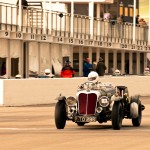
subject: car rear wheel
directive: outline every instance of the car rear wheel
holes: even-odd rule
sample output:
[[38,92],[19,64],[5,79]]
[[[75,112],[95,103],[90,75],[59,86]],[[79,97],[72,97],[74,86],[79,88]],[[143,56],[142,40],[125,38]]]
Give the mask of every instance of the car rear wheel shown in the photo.
[[[140,126],[142,118],[142,107],[141,102],[138,97],[134,97],[136,98],[131,98],[131,104],[130,105],[135,102],[136,104],[137,102],[138,108],[137,112],[138,110],[138,117],[134,118],[132,118],[132,122],[133,126],[138,127],[136,126]],[[131,111],[131,110],[130,109],[130,111]]]
[[66,115],[65,103],[62,99],[62,101],[58,101],[55,106],[55,124],[57,129],[64,129],[66,122],[66,118],[67,120]]
[[120,129],[122,125],[122,121],[123,111],[122,104],[119,102],[115,102],[112,109],[112,126],[114,130],[120,130]]

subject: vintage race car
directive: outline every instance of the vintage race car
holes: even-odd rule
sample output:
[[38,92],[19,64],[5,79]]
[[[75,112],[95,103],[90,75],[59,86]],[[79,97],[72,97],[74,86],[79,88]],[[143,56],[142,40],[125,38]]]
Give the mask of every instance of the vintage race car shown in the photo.
[[104,83],[98,82],[98,75],[96,72],[92,71],[89,75],[88,77],[88,81],[80,85],[77,92],[75,97],[70,96],[66,98],[65,96],[59,96],[58,100],[55,106],[55,124],[57,129],[64,129],[66,122],[70,120],[74,122],[79,126],[83,126],[87,123],[94,122],[98,121],[97,122],[101,123],[109,121],[113,122],[112,123],[112,128],[116,130],[120,129],[122,125],[122,121],[124,118],[129,119],[133,120],[132,121],[133,126],[140,126],[142,117],[142,112],[145,108],[145,106],[141,104],[141,102],[139,98],[139,96],[129,97],[129,95],[128,90],[126,86],[118,86],[114,87],[112,84],[108,83]]

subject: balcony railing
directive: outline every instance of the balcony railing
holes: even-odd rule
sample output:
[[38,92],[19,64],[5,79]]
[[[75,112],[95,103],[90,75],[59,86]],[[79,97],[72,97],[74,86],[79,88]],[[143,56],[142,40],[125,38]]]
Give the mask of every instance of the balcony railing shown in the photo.
[[[23,28],[30,28],[43,31],[45,28],[45,30],[47,34],[51,34],[53,32],[56,32],[63,36],[68,35],[72,32],[71,29],[71,17],[73,17],[73,35],[77,37],[77,38],[82,37],[94,38],[101,37],[116,38],[120,38],[130,40],[134,39],[133,38],[133,24],[131,23],[126,22],[122,24],[118,24],[115,20],[107,22],[102,19],[98,18],[91,18],[88,16],[79,15],[75,14],[72,16],[71,14],[67,13],[56,12],[48,10],[45,10],[41,8],[28,7],[25,9],[21,8],[21,29],[23,32]],[[5,24],[6,26],[6,30],[8,29],[7,25],[14,26],[18,29],[19,23],[19,9],[17,6],[13,5],[0,3],[0,25]],[[135,40],[144,41],[148,41],[148,26],[144,26],[136,25],[135,30]],[[93,24],[93,32],[91,32],[90,26],[91,24],[91,20]],[[52,32],[48,32],[51,30]],[[11,27],[10,30],[12,29]],[[90,34],[92,33],[93,35]]]

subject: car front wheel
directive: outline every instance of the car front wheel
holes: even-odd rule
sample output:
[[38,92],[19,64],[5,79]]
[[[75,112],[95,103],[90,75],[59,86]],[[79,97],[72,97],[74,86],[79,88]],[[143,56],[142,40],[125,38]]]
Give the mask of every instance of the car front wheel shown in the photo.
[[58,101],[55,106],[55,124],[57,129],[64,129],[66,122],[66,115],[65,102],[63,101]]
[[115,102],[112,109],[112,125],[113,129],[117,130],[121,130],[120,129],[122,125],[122,123],[123,109],[122,104],[119,102]]

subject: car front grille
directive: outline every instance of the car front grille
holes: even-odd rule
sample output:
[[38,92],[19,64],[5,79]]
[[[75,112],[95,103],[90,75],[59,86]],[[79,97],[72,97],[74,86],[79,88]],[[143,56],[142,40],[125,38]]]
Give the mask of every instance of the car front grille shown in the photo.
[[80,93],[78,97],[78,104],[79,108],[78,113],[82,115],[91,115],[95,114],[95,112],[96,108],[95,110],[97,103],[97,95],[94,93],[84,94],[86,93]]

